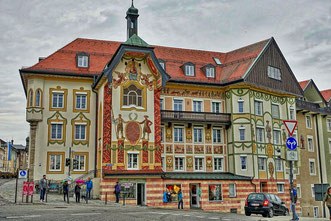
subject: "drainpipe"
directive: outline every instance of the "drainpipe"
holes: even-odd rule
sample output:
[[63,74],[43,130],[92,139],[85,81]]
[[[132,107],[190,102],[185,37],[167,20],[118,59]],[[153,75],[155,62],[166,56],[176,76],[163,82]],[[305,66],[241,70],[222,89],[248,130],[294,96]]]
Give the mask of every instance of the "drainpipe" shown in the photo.
[[[318,114],[315,115],[316,128],[316,132],[317,138],[316,136],[317,142],[317,146],[319,162],[320,177],[322,186],[322,191],[323,189],[323,182],[324,184],[323,179],[322,169],[321,160],[321,153],[320,144],[319,135],[318,118]],[[325,206],[323,206],[323,216],[325,219],[326,215]]]
[[96,100],[95,107],[96,111],[95,124],[95,155],[94,172],[94,177],[97,177],[97,153],[98,149],[97,145],[98,135],[97,137],[98,131],[97,132],[98,128],[98,113],[99,115],[98,110],[98,95],[97,90],[96,92],[93,88],[92,90],[96,95]]
[[257,185],[252,182],[252,181],[254,177],[252,177],[250,181],[251,184],[254,185],[255,192],[257,192],[256,186]]

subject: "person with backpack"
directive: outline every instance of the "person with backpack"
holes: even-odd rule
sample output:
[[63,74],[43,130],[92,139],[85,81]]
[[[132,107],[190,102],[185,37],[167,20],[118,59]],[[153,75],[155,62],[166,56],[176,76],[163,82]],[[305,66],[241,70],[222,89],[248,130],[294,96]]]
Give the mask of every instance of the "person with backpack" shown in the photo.
[[80,192],[81,188],[79,183],[76,183],[75,190],[76,199],[76,203],[80,203]]
[[331,221],[331,187],[328,187],[328,188],[323,201],[323,206],[327,206],[329,210],[330,219]]

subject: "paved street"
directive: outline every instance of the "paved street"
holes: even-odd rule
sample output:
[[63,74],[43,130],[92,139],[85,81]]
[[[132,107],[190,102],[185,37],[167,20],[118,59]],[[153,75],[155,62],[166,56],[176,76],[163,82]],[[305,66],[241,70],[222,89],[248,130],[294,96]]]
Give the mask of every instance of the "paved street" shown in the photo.
[[[127,205],[117,204],[110,202],[106,205],[101,200],[92,200],[87,203],[89,204],[83,203],[77,204],[73,202],[73,197],[70,204],[64,203],[61,195],[50,195],[48,198],[48,203],[41,203],[36,200],[34,204],[22,204],[21,201],[20,192],[18,199],[19,205],[15,205],[13,196],[15,188],[15,180],[8,180],[0,179],[0,197],[0,211],[0,220],[55,220],[110,220],[144,220],[148,221],[155,220],[178,220],[182,221],[205,220],[220,220],[225,221],[236,220],[240,221],[243,220],[247,221],[254,220],[290,220],[290,217],[275,217],[271,219],[253,215],[249,217],[243,215],[237,214],[210,212],[206,212],[199,210],[178,210],[160,209],[148,207],[133,206]],[[322,219],[302,218],[299,220],[324,220]],[[22,181],[20,181],[21,186]]]

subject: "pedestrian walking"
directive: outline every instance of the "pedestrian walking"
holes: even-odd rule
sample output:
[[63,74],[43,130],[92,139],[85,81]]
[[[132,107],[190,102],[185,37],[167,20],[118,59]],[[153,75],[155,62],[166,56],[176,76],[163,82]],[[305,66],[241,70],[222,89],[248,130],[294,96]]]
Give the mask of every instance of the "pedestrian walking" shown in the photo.
[[163,195],[163,201],[164,203],[168,203],[167,196],[167,190],[166,190]]
[[86,198],[87,196],[90,201],[91,198],[91,191],[93,188],[93,182],[92,182],[90,177],[89,176],[88,181],[85,182],[86,186]]
[[178,195],[178,209],[180,209],[180,205],[181,205],[181,209],[183,209],[183,198],[181,190],[179,190]]
[[81,188],[79,183],[76,183],[75,189],[76,203],[80,203],[80,192]]
[[65,181],[63,185],[63,189],[64,199],[64,203],[66,200],[66,196],[67,198],[67,202],[69,205],[69,188],[68,181]]
[[41,190],[40,195],[40,202],[45,202],[45,195],[47,187],[47,182],[46,175],[43,175],[43,177],[40,181],[40,186]]
[[116,197],[116,203],[119,203],[120,189],[120,187],[119,182],[116,182],[114,193]]
[[328,187],[328,188],[323,201],[323,206],[327,206],[329,210],[330,219],[331,221],[331,187]]

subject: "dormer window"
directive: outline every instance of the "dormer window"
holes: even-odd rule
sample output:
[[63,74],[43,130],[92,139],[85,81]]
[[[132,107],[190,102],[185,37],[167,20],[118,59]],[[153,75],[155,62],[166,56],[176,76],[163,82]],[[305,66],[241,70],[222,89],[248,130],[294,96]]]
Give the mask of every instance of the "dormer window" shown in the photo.
[[281,80],[281,70],[278,68],[270,66],[268,66],[268,77],[273,78],[271,79]]
[[90,67],[89,66],[89,54],[88,54],[84,52],[80,52],[82,53],[78,53],[76,56],[76,61],[77,67],[86,68]]
[[161,59],[157,60],[159,61],[159,63],[164,70],[165,70],[165,61]]
[[211,64],[208,64],[206,65],[201,68],[207,78],[215,78],[215,66]]
[[191,64],[187,64],[186,66],[185,64],[185,75],[188,76],[195,76],[195,66]]

